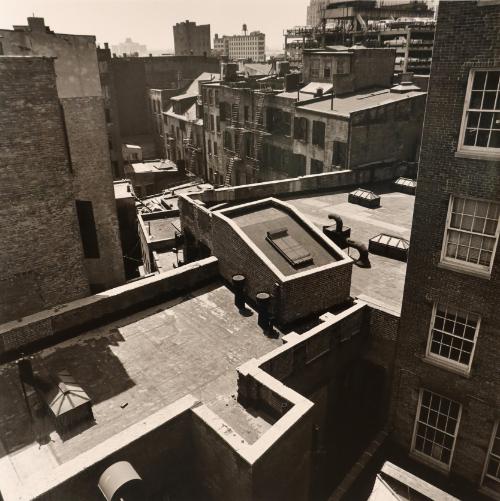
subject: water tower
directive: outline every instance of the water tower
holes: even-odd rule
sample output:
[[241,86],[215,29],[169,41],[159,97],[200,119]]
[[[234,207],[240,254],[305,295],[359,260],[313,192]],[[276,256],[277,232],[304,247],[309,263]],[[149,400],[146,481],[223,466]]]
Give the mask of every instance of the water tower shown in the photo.
[[247,35],[247,26],[248,25],[244,24],[243,23],[242,30],[245,36]]

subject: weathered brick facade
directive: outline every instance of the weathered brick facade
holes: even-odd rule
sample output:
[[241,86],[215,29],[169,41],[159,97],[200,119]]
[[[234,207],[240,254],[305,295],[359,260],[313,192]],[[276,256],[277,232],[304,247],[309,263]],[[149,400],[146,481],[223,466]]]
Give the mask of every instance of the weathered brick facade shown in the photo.
[[90,203],[94,217],[98,252],[94,257],[84,259],[88,279],[92,292],[120,285],[125,280],[121,247],[112,180],[112,172],[104,108],[95,42],[95,37],[83,35],[70,35],[56,34],[45,26],[43,18],[28,18],[28,26],[20,26],[13,30],[0,30],[4,53],[8,55],[34,55],[55,57],[56,83],[57,91],[62,107],[70,158],[74,200]]
[[64,302],[90,294],[88,282],[83,264],[83,255],[75,209],[71,170],[65,140],[62,113],[57,93],[53,58],[35,57],[0,57],[0,127],[2,131],[0,142],[0,323]]
[[[499,329],[500,265],[499,252],[494,256],[490,277],[481,277],[473,273],[448,269],[443,266],[441,256],[450,196],[455,195],[498,202],[500,198],[500,156],[487,159],[471,152],[466,159],[459,153],[459,138],[470,69],[500,69],[500,5],[483,6],[480,2],[462,2],[440,1],[423,138],[410,249],[400,328],[395,377],[394,428],[396,441],[410,451],[420,389],[424,388],[461,404],[462,412],[450,468],[450,481],[475,488],[480,486],[494,424],[500,417],[500,374],[497,366],[500,356]],[[425,355],[430,330],[433,305],[438,302],[460,310],[472,312],[482,317],[470,372],[464,376],[435,365]]]

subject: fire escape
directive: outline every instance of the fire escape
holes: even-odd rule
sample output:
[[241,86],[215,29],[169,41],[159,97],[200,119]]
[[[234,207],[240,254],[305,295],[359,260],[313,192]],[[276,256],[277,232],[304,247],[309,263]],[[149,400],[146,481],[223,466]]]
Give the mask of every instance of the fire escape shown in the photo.
[[194,145],[194,135],[193,126],[191,122],[187,122],[186,133],[186,138],[184,139],[185,153],[186,151],[188,170],[192,173],[198,175],[198,157],[201,151],[201,147]]

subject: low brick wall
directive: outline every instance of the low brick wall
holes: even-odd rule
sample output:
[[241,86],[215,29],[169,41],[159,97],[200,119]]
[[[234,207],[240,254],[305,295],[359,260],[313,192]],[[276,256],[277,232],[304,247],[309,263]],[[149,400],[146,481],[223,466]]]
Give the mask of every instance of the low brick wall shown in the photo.
[[304,176],[273,181],[204,191],[198,194],[192,194],[188,196],[208,204],[230,202],[243,202],[263,198],[285,196],[291,194],[332,190],[346,187],[393,180],[399,177],[416,177],[416,169],[413,164],[401,163],[392,163],[384,165],[379,164],[358,168],[354,170],[347,170]]
[[9,352],[14,354],[22,349],[27,350],[34,344],[50,344],[56,341],[59,336],[75,335],[95,326],[101,325],[130,311],[134,311],[147,305],[160,302],[171,296],[192,289],[216,279],[218,275],[218,261],[214,256],[162,274],[152,276],[85,298],[42,311],[27,317],[0,325],[0,360]]

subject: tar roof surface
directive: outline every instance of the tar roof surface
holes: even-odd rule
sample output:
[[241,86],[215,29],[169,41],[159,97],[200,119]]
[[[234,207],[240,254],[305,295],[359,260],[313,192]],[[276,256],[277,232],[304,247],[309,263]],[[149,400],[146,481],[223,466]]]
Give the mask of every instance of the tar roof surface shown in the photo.
[[175,163],[169,160],[158,160],[160,161],[143,162],[139,162],[131,164],[132,169],[136,173],[159,172],[171,172],[178,169]]
[[[322,266],[337,261],[333,253],[306,228],[284,211],[276,207],[265,206],[253,208],[246,213],[229,216],[277,268],[282,273],[287,276]],[[313,259],[312,264],[295,268],[266,240],[268,230],[271,231],[286,227],[290,236],[312,255]]]
[[159,219],[153,219],[145,220],[144,224],[148,230],[151,237],[154,241],[161,240],[169,240],[174,238],[176,232],[180,232],[180,220],[178,216],[172,217],[167,217]]
[[44,379],[51,373],[67,370],[92,399],[95,424],[79,428],[63,440],[54,429],[51,419],[34,411],[34,419],[31,423],[20,383],[17,364],[10,363],[0,366],[0,472],[4,461],[10,461],[22,482],[27,481],[34,472],[64,463],[189,393],[201,400],[251,444],[273,423],[257,414],[251,416],[232,396],[237,394],[237,367],[252,358],[257,358],[282,345],[282,341],[266,337],[258,326],[256,314],[242,316],[234,305],[234,296],[224,285],[215,284],[93,330],[33,355],[33,365],[36,375]]
[[[362,187],[381,195],[381,208],[373,209],[365,208],[348,202],[348,195],[352,188],[329,194],[321,193],[286,199],[287,203],[293,205],[311,221],[321,228],[325,225],[331,225],[336,223],[328,218],[328,213],[335,213],[341,216],[345,226],[351,227],[351,238],[368,246],[369,239],[381,233],[387,233],[410,239],[414,202],[414,196],[395,191],[392,185],[367,185]],[[367,296],[377,303],[382,303],[395,310],[399,311],[401,307],[406,271],[406,263],[381,256],[370,254],[371,268],[366,269],[353,266],[351,292],[353,296]],[[351,250],[351,256],[357,256],[357,251]]]

